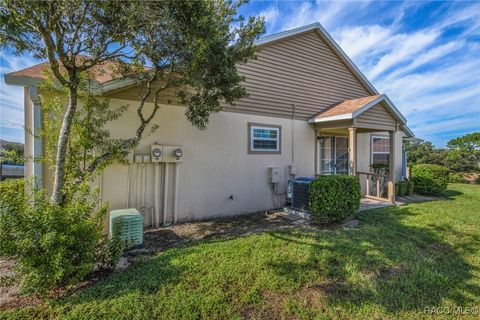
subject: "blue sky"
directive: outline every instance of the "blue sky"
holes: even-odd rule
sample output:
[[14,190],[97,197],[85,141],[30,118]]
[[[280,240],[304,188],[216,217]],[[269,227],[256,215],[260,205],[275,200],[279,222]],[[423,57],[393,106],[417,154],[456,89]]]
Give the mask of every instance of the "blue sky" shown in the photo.
[[[432,141],[436,147],[444,147],[449,139],[474,131],[480,131],[480,2],[455,1],[451,2],[342,1],[252,1],[241,9],[244,15],[262,15],[266,18],[267,34],[273,33],[316,22],[321,23],[381,93],[387,93],[408,120],[408,124],[418,137]],[[1,74],[0,91],[0,138],[10,140],[23,141],[23,105],[22,88],[5,86],[3,74],[29,66],[38,62],[27,56],[19,57],[4,52],[0,57]]]

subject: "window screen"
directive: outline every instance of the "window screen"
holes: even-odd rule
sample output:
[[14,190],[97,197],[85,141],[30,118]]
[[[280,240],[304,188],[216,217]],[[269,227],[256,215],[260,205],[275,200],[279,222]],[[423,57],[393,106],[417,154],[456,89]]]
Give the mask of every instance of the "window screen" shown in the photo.
[[250,125],[250,130],[249,134],[250,142],[250,152],[255,152],[266,153],[264,152],[279,153],[280,151],[280,127],[272,127],[256,125]]
[[372,136],[372,164],[383,164],[388,165],[389,163],[389,152],[390,154],[389,137]]

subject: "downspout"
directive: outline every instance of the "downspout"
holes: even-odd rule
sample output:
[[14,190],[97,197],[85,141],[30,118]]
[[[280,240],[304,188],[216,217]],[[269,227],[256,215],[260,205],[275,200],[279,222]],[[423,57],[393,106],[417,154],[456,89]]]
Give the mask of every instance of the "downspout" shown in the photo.
[[43,156],[43,146],[41,133],[42,123],[42,113],[40,101],[37,87],[29,87],[29,95],[33,105],[33,114],[32,121],[33,119],[32,130],[34,140],[33,149],[33,173],[35,177],[35,185],[38,189],[43,188],[43,168],[41,160]]

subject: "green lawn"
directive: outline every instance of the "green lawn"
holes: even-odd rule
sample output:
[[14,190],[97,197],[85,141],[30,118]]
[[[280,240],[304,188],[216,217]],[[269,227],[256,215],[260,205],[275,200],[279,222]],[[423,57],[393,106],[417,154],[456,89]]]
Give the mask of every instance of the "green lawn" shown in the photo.
[[[285,318],[290,319],[370,319],[431,317],[423,312],[425,307],[454,306],[480,307],[480,186],[466,185],[450,185],[447,200],[365,211],[358,215],[361,225],[356,229],[335,229],[315,231],[304,230],[273,232],[227,240],[210,241],[168,251],[161,255],[150,259],[64,300],[33,308],[10,311],[0,315],[7,318],[118,319],[236,319],[244,318],[273,319]],[[479,314],[461,317],[478,319]]]

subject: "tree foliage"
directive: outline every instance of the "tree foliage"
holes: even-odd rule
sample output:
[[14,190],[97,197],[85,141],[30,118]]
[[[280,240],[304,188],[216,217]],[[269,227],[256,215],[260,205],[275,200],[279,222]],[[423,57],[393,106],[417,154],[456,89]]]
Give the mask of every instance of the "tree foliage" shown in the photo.
[[[13,48],[17,54],[28,53],[39,59],[48,59],[50,69],[56,80],[68,93],[68,102],[63,113],[56,144],[53,193],[51,199],[52,203],[63,203],[65,176],[65,167],[71,130],[78,107],[78,92],[84,72],[108,72],[118,78],[127,80],[138,89],[137,112],[139,123],[131,138],[124,141],[119,147],[122,152],[135,148],[158,110],[161,96],[170,88],[175,88],[182,102],[187,106],[186,117],[194,125],[201,129],[206,127],[210,114],[220,110],[220,102],[232,103],[247,94],[242,84],[243,78],[237,73],[236,64],[245,62],[254,56],[255,50],[254,40],[264,31],[263,20],[259,18],[246,19],[236,13],[244,1],[234,3],[226,0],[145,1],[141,5],[136,1],[120,0],[62,0],[46,1],[24,0],[8,0],[1,3],[0,11],[0,47]],[[91,173],[117,155],[119,150],[107,150],[90,160],[87,171]],[[146,113],[146,101],[152,101],[154,108]]]
[[480,132],[474,132],[451,140],[447,143],[448,151],[446,162],[449,168],[455,171],[467,172],[468,171],[476,171],[480,170]]
[[[73,117],[65,164],[65,176],[64,195],[67,200],[75,195],[78,184],[87,182],[102,172],[105,167],[114,162],[122,162],[127,154],[127,150],[123,149],[124,139],[112,138],[108,126],[114,121],[120,118],[127,109],[127,105],[113,107],[108,98],[100,98],[93,95],[88,88],[91,79],[85,77],[80,84],[78,93],[79,101],[82,107],[77,110]],[[68,92],[64,88],[56,85],[53,76],[46,74],[46,78],[40,82],[39,86],[42,93],[41,98],[42,109],[44,113],[44,124],[40,133],[41,138],[44,144],[44,155],[42,159],[38,159],[53,169],[55,165],[56,143],[61,126],[61,119],[64,107],[63,101],[67,100]],[[112,156],[106,160],[91,173],[88,167],[98,154],[102,154],[110,151]]]
[[417,164],[434,164],[444,166],[454,172],[464,172],[480,171],[480,132],[474,132],[450,140],[447,144],[447,149],[435,149],[431,142],[423,140],[407,141],[406,146],[408,166],[411,166]]
[[418,139],[413,141],[407,141],[405,145],[407,153],[407,161],[409,166],[416,164],[420,164],[427,163],[431,164],[444,165],[445,157],[445,151],[441,149],[435,149],[432,143],[428,141]]

